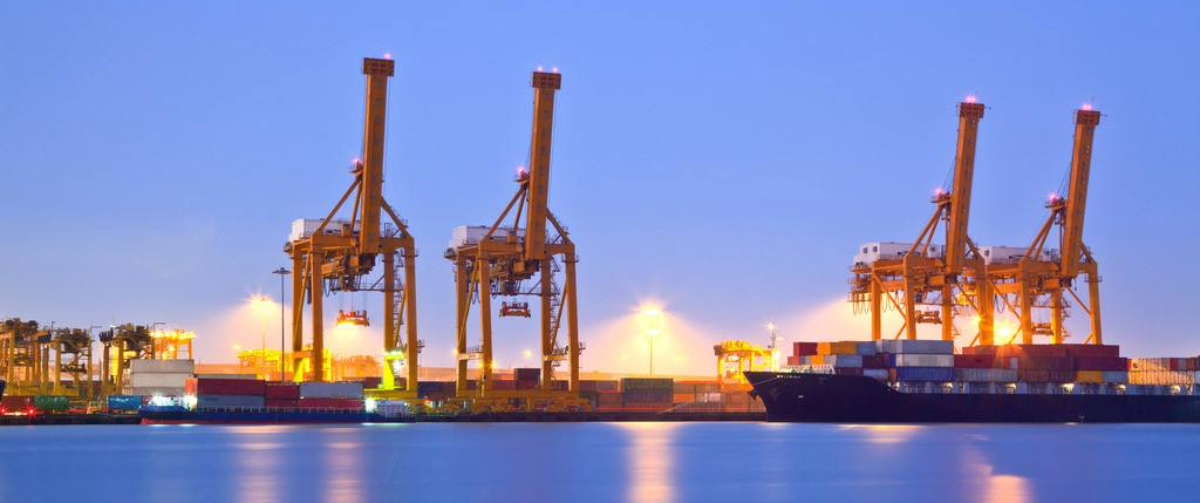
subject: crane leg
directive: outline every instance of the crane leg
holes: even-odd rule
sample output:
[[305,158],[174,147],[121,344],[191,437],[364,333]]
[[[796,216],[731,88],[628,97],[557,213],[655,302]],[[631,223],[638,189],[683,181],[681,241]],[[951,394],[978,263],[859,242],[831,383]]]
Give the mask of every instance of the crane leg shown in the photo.
[[994,345],[994,295],[991,282],[987,277],[985,273],[981,273],[977,279],[977,297],[978,311],[980,319],[978,328],[980,336],[980,344],[987,346]]
[[881,310],[882,304],[882,297],[881,286],[877,278],[872,274],[869,291],[870,301],[871,331],[871,336],[872,340],[882,340],[882,314]]
[[415,250],[411,247],[406,247],[403,256],[405,275],[405,315],[407,320],[406,331],[406,359],[408,375],[406,381],[406,391],[417,393],[419,346],[417,327],[416,282],[415,277],[416,270],[415,259]]
[[1033,344],[1033,326],[1032,322],[1033,298],[1029,289],[1028,283],[1023,277],[1019,282],[1019,288],[1020,328],[1023,344]]
[[298,252],[293,252],[293,264],[292,315],[292,358],[291,369],[299,369],[299,356],[303,350],[303,322],[305,289],[305,263],[303,255]]
[[953,331],[954,327],[953,300],[953,285],[947,284],[942,287],[941,314],[942,327],[941,328],[943,341],[954,341],[954,336]]
[[1087,272],[1087,281],[1089,290],[1090,316],[1092,336],[1092,340],[1094,344],[1099,345],[1103,344],[1102,333],[1100,300],[1099,283],[1099,279],[1095,262],[1090,262]]
[[322,256],[318,253],[309,254],[310,270],[311,312],[312,328],[312,351],[310,357],[313,374],[312,381],[321,382],[325,381],[325,372],[323,330],[323,286],[321,269],[322,265]]
[[1062,289],[1056,289],[1051,294],[1051,309],[1052,313],[1051,320],[1052,344],[1062,344],[1064,339],[1063,322],[1064,311]]
[[570,373],[568,389],[574,393],[578,393],[579,369],[579,363],[581,350],[579,346],[579,336],[577,312],[576,263],[576,256],[572,253],[564,256],[565,268],[565,288],[569,295],[564,299],[566,303],[568,336]]
[[456,396],[466,396],[469,392],[467,388],[467,373],[468,361],[463,358],[467,350],[467,309],[469,302],[470,283],[473,279],[467,275],[464,258],[459,257],[455,263],[456,309],[456,365],[457,369],[456,376]]
[[550,268],[550,260],[547,258],[540,261],[541,270],[539,277],[541,288],[541,372],[540,389],[545,392],[550,390],[553,377],[553,366],[552,355],[554,350],[551,329],[551,320],[554,315],[553,311],[552,272]]
[[905,332],[907,340],[913,340],[917,339],[916,307],[916,297],[911,278],[906,275],[904,282],[904,286],[905,300],[904,304],[905,314]]
[[482,342],[482,363],[478,386],[481,396],[487,397],[490,393],[492,385],[493,358],[492,353],[492,335],[490,302],[491,298],[490,277],[489,265],[485,257],[476,262],[479,281],[479,312]]

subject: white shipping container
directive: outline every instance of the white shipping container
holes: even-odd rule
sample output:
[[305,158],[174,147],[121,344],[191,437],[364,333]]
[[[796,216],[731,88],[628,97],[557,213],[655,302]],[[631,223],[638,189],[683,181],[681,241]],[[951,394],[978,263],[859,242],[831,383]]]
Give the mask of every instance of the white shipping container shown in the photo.
[[[478,244],[487,234],[491,226],[459,226],[452,229],[452,233],[451,238],[448,244],[448,249],[455,249],[464,245]],[[492,240],[501,241],[506,241],[508,236],[512,232],[512,228],[507,226],[499,226],[491,237]],[[525,229],[518,229],[516,237],[519,241],[523,240],[525,233]]]
[[903,354],[905,353],[928,354],[953,355],[954,351],[954,346],[953,341],[929,340],[913,340],[902,339],[898,340],[880,340],[875,342],[879,353]]
[[[854,257],[854,265],[869,265],[879,260],[899,260],[903,258],[912,246],[912,243],[881,242],[870,242],[861,245]],[[942,257],[944,254],[944,246],[936,244],[930,244],[928,252],[929,257]]]
[[184,388],[187,380],[193,376],[189,373],[136,373],[131,375],[130,380],[131,385],[136,388],[142,387],[149,388],[157,387],[176,388]]
[[953,355],[937,354],[895,354],[895,367],[954,367],[954,359]]
[[135,386],[130,389],[130,394],[141,396],[153,396],[157,395],[167,397],[176,397],[183,396],[187,393],[183,387],[141,387]]
[[[979,249],[983,257],[985,264],[1009,264],[1019,262],[1021,258],[1025,255],[1027,248],[1023,247],[1003,246],[980,246]],[[1043,249],[1039,255],[1040,260],[1045,261],[1054,261],[1058,256],[1057,250],[1053,249]]]
[[[294,242],[302,238],[306,238],[312,236],[320,226],[324,219],[298,219],[293,221],[291,231],[288,238],[290,242]],[[326,235],[341,235],[344,229],[349,226],[349,221],[342,219],[333,219],[326,227],[322,233]],[[356,221],[354,231],[356,232],[362,228]]]
[[856,351],[858,355],[874,355],[878,353],[876,345],[874,341],[865,341],[857,343],[857,351]]
[[130,360],[130,370],[131,374],[149,374],[153,373],[176,374],[188,374],[189,376],[194,373],[195,367],[194,361],[190,359],[165,359],[161,360],[139,359]]
[[363,395],[363,386],[361,382],[305,382],[300,384],[300,394],[301,398],[338,398],[361,399]]

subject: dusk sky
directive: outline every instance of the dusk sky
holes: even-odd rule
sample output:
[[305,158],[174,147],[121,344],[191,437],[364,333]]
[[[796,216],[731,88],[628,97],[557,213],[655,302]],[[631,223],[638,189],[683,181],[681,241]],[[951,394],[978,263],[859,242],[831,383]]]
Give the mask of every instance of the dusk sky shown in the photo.
[[[1074,110],[1086,102],[1105,112],[1096,136],[1085,240],[1100,263],[1106,342],[1121,344],[1131,356],[1200,354],[1194,319],[1200,273],[1186,263],[1198,248],[1200,65],[1200,3],[942,2],[935,7],[893,2],[478,2],[232,3],[202,8],[158,2],[91,3],[7,2],[0,8],[0,260],[0,314],[72,326],[162,322],[196,331],[202,361],[233,361],[233,344],[258,347],[261,328],[245,300],[258,291],[278,299],[280,282],[270,271],[289,262],[282,250],[292,219],[323,217],[352,180],[347,168],[362,146],[363,56],[394,56],[387,135],[385,196],[409,223],[418,244],[419,325],[426,365],[450,365],[454,316],[452,268],[442,254],[454,225],[491,223],[514,193],[513,170],[528,158],[533,68],[558,66],[563,74],[555,125],[550,204],[578,246],[584,370],[641,369],[645,351],[629,323],[639,303],[659,302],[671,316],[661,367],[672,372],[712,373],[711,343],[732,337],[766,343],[764,324],[773,320],[787,339],[860,339],[868,336],[868,318],[848,314],[848,265],[862,241],[912,241],[933,209],[929,196],[947,181],[954,156],[957,102],[972,93],[989,106],[980,128],[970,235],[981,244],[1028,245],[1045,217],[1044,199],[1061,186],[1069,167]],[[497,359],[505,367],[534,345],[535,323],[505,319],[498,326]],[[378,352],[382,338],[373,331],[331,335],[330,345],[345,352]],[[1068,324],[1079,343],[1088,334],[1079,311]],[[271,345],[278,345],[277,313],[268,319]],[[330,298],[329,312],[352,301]],[[380,313],[378,296],[367,307]]]

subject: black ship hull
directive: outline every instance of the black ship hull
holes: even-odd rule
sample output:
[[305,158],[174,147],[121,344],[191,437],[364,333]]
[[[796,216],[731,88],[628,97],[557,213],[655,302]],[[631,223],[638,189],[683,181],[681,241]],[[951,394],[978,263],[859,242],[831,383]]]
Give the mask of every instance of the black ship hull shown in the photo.
[[764,402],[768,422],[927,423],[950,422],[1003,422],[1007,423],[1152,422],[1189,423],[1200,422],[1200,396],[1188,395],[1139,396],[1129,395],[956,394],[901,393],[872,377],[770,372],[746,372],[746,376],[754,388],[753,394]]

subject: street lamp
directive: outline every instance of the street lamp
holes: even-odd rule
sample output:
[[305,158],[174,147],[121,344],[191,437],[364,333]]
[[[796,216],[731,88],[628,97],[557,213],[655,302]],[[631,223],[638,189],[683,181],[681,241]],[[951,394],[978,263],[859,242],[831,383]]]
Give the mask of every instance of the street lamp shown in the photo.
[[649,375],[654,376],[654,340],[661,335],[661,329],[655,328],[649,328],[646,333],[649,344]]
[[285,380],[284,376],[285,370],[284,356],[286,352],[285,333],[285,309],[284,305],[285,301],[285,278],[292,272],[284,267],[281,267],[271,272],[280,276],[281,293],[280,308],[281,323],[280,334],[281,352],[279,364],[280,366],[280,382]]
[[645,305],[640,308],[639,316],[641,319],[649,345],[649,375],[654,376],[654,340],[663,334],[662,328],[664,315],[662,311],[658,306],[652,305]]

